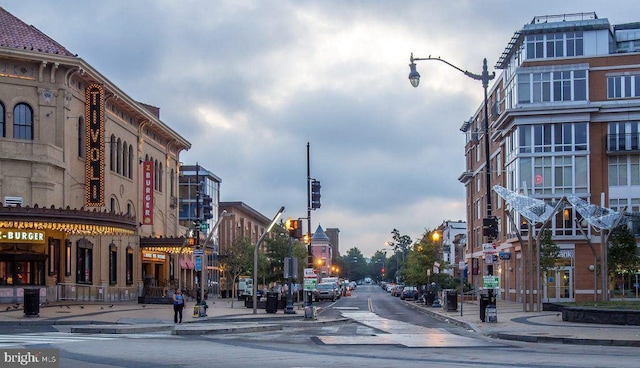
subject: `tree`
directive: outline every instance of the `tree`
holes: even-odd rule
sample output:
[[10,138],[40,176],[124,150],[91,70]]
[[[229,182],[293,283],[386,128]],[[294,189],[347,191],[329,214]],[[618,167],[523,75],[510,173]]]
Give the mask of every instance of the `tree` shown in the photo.
[[[406,254],[410,247],[413,241],[411,239],[408,235],[401,235],[398,230],[394,228],[391,233],[392,234],[393,242],[390,243],[394,250],[395,255],[391,257],[396,259],[396,261],[395,276],[396,280],[400,280],[402,277],[403,270],[405,262]],[[400,257],[397,256],[400,255]]]
[[[282,233],[276,233],[274,237],[265,240],[266,254],[266,263],[264,280],[268,283],[275,282],[285,283],[287,281],[284,277],[284,259],[289,256],[289,234],[285,232]],[[307,258],[307,250],[305,245],[297,239],[291,239],[292,245],[292,257],[298,259],[298,280],[293,280],[292,283],[298,283],[302,278],[303,270],[306,266]]]
[[555,270],[558,266],[558,262],[560,249],[558,245],[553,241],[552,236],[552,231],[549,229],[544,229],[540,237],[540,259],[539,264],[541,273],[541,277],[543,277],[543,282],[546,286],[548,277],[546,277],[551,270]]
[[370,267],[368,274],[374,280],[378,281],[382,281],[386,280],[386,276],[388,271],[384,268],[387,267],[389,261],[388,260],[385,252],[378,250],[372,257]]
[[[610,245],[608,252],[607,264],[609,276],[609,280],[618,278],[620,275],[622,279],[620,283],[624,284],[624,274],[633,272],[640,268],[640,262],[638,256],[638,250],[634,236],[626,225],[620,225],[614,229],[610,236]],[[629,277],[627,290],[631,290],[632,286],[632,279]]]
[[342,259],[342,263],[344,266],[344,271],[340,274],[345,276],[350,280],[359,280],[364,278],[367,274],[367,264],[362,253],[358,248],[355,247],[348,250],[346,255],[341,257]]
[[231,285],[225,285],[227,289],[231,286],[232,290],[232,308],[233,306],[233,301],[236,296],[237,292],[235,285],[237,280],[240,275],[247,274],[251,271],[253,264],[253,252],[254,248],[249,239],[245,237],[234,240],[232,246],[227,250],[227,254],[221,258],[220,264],[227,279],[231,279]]

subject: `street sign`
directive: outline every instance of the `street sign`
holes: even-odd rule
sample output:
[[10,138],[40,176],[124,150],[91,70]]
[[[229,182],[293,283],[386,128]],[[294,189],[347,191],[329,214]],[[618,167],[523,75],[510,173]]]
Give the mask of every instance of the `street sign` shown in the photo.
[[202,267],[201,256],[197,256],[195,260],[195,271],[201,271]]
[[200,224],[200,229],[201,231],[205,231],[209,229],[209,223],[208,223],[205,222]]
[[491,289],[499,288],[499,277],[491,275],[487,275],[489,276],[483,276],[483,284],[484,288],[493,288]]
[[204,250],[200,249],[196,249],[193,251],[193,255],[196,256],[200,256],[204,255]]
[[317,278],[317,276],[313,268],[304,268],[304,278]]
[[304,281],[304,291],[312,291],[316,289],[317,279],[318,278],[305,278]]
[[484,243],[482,244],[483,248],[483,255],[487,255],[491,254],[492,255],[497,253],[497,251],[494,243]]

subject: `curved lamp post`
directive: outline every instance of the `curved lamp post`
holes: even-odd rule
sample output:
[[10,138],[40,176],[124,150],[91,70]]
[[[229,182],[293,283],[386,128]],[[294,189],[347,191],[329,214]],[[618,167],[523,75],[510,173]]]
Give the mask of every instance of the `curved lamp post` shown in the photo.
[[270,232],[280,216],[281,216],[285,209],[283,205],[278,211],[270,224],[263,234],[260,237],[256,243],[254,249],[253,275],[253,287],[252,294],[253,308],[253,314],[257,314],[257,280],[258,258],[258,249],[260,244],[263,240],[266,235]]
[[[486,174],[485,178],[487,213],[487,218],[492,218],[491,183],[489,134],[488,101],[488,87],[489,81],[495,79],[495,72],[489,74],[487,64],[487,59],[483,58],[483,68],[481,74],[475,74],[460,68],[439,57],[415,58],[411,52],[409,68],[410,67],[409,79],[413,87],[418,87],[420,80],[420,75],[417,71],[415,61],[420,61],[433,60],[442,62],[461,72],[468,77],[475,80],[481,81],[484,91],[484,124],[483,128],[484,132],[485,154],[485,166]],[[493,295],[493,290],[489,288],[489,296],[491,300]],[[491,237],[487,237],[489,242],[492,240]]]

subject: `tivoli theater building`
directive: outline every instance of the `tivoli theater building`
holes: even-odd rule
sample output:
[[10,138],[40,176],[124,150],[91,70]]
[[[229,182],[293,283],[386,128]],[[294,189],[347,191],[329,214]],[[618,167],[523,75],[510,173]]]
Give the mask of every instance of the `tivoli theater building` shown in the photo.
[[159,119],[159,109],[134,100],[83,60],[35,28],[25,24],[0,7],[0,302],[22,302],[25,288],[39,288],[40,301],[73,300],[115,301],[134,300],[143,294],[145,288],[166,286],[183,271],[182,280],[191,279],[190,270],[182,269],[179,257],[189,257],[189,250],[183,250],[185,231],[178,226],[177,188],[179,172],[179,153],[190,148],[190,143]]
[[[523,219],[516,210],[512,222],[506,212],[512,209],[493,189],[496,184],[518,194],[552,203],[561,201],[563,197],[574,196],[601,207],[633,214],[640,212],[640,22],[615,25],[593,13],[537,16],[513,35],[494,68],[499,71],[488,91],[488,133],[484,126],[484,102],[461,127],[467,138],[465,147],[466,167],[459,179],[467,189],[467,235],[465,253],[469,283],[481,289],[486,275],[498,276],[497,297],[524,303],[539,296],[545,301],[582,301],[603,300],[602,280],[599,276],[602,245],[600,234],[588,225],[584,235],[579,229],[585,222],[573,207],[567,206],[552,217],[549,227],[554,242],[561,248],[556,268],[542,277],[539,287],[528,288],[525,260],[530,249],[528,227],[521,227]],[[483,220],[487,215],[486,165],[489,161],[491,214],[498,219],[498,234],[494,240],[483,235]],[[622,297],[620,286],[611,278],[606,289],[610,290],[608,297]],[[492,241],[499,256],[487,261],[485,244]],[[627,224],[638,239],[640,231],[637,221],[629,220]],[[489,135],[489,158],[485,152],[485,134]]]

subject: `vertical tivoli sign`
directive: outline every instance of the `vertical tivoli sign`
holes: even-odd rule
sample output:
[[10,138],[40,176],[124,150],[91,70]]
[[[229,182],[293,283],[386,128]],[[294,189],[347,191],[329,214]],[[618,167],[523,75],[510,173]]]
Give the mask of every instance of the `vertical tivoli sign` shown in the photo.
[[102,86],[94,83],[88,86],[85,93],[85,115],[86,133],[85,140],[87,156],[85,164],[85,206],[99,207],[104,206],[104,167],[105,163],[104,150],[105,139],[104,134],[104,90]]
[[154,200],[153,196],[154,192],[154,165],[153,161],[143,161],[143,208],[142,225],[153,225],[153,214]]

